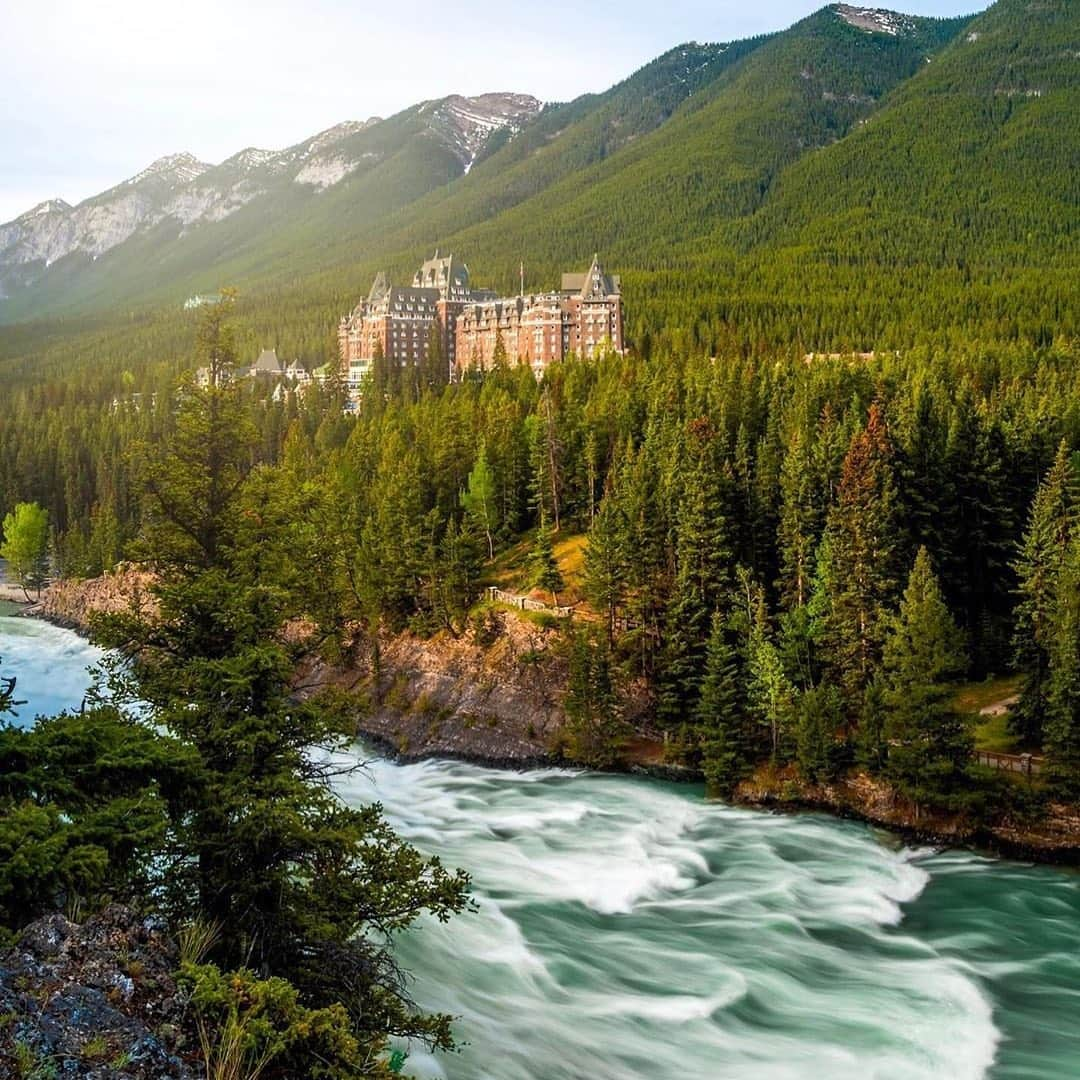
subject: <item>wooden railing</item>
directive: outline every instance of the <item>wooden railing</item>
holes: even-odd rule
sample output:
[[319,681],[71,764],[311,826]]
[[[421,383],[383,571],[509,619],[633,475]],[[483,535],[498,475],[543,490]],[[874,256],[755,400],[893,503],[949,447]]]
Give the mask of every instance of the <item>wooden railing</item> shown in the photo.
[[526,596],[506,592],[491,585],[487,590],[487,596],[490,601],[502,603],[515,607],[520,610],[549,613],[559,617],[572,617],[574,608],[566,606],[550,606]]
[[1001,770],[1018,773],[1029,777],[1038,774],[1042,771],[1044,761],[1043,757],[1030,754],[1008,754],[982,750],[976,750],[973,755],[974,759],[978,764]]

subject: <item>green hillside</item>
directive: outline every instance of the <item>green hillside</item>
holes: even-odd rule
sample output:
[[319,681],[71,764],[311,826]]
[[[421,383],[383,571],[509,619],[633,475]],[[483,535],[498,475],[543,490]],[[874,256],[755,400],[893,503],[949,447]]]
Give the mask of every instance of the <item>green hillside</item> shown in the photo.
[[529,284],[543,288],[599,250],[623,279],[629,340],[645,354],[659,342],[711,351],[787,347],[806,351],[910,347],[919,342],[991,340],[1036,344],[1076,333],[1077,223],[1080,219],[1080,9],[1066,0],[1001,0],[975,19],[932,20],[893,15],[885,31],[851,23],[851,8],[827,7],[783,32],[731,45],[686,45],[670,51],[607,92],[546,108],[514,138],[496,137],[467,174],[454,176],[445,150],[423,134],[415,108],[354,137],[380,142],[380,159],[313,199],[291,201],[285,190],[170,244],[145,235],[54,281],[33,300],[34,311],[55,310],[52,320],[7,327],[0,336],[0,380],[12,382],[91,364],[106,380],[125,367],[181,357],[190,322],[178,310],[180,298],[234,282],[245,294],[245,338],[318,363],[334,355],[335,323],[382,267],[403,276],[435,245],[466,258],[478,284],[513,288],[522,259]]

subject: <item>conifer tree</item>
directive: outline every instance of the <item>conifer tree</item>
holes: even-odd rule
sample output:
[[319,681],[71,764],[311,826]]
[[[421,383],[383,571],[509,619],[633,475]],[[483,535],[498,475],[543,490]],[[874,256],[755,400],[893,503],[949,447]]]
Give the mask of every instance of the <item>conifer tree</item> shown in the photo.
[[939,410],[933,389],[924,383],[917,388],[914,401],[907,415],[903,417],[896,455],[896,479],[908,538],[915,547],[925,545],[931,551],[946,551],[950,539],[952,526],[948,518],[949,508],[955,504],[955,491],[947,460],[947,431]]
[[1067,445],[1062,441],[1051,467],[1040,485],[1035,497],[1015,568],[1018,581],[1019,600],[1014,613],[1014,664],[1025,676],[1019,703],[1010,715],[1010,726],[1026,745],[1041,746],[1043,726],[1049,705],[1049,671],[1055,600],[1059,578],[1074,526],[1075,512],[1070,461]]
[[537,534],[532,554],[532,560],[534,571],[534,585],[551,593],[553,606],[558,606],[558,592],[565,587],[565,582],[560,571],[554,553],[552,533],[548,527],[541,527]]
[[616,615],[625,595],[629,561],[629,529],[618,491],[613,489],[605,497],[590,529],[584,558],[585,576],[585,591],[590,602],[604,615],[609,643],[614,639]]
[[541,394],[536,413],[529,417],[527,424],[532,472],[532,489],[534,501],[541,524],[550,523],[553,531],[558,532],[561,527],[564,447],[557,412],[550,387],[545,386]]
[[371,605],[382,612],[391,627],[400,631],[417,612],[422,569],[426,547],[422,487],[418,457],[414,451],[407,449],[401,439],[388,437],[371,483],[370,510],[362,527],[357,557],[362,561],[362,587]]
[[972,738],[965,720],[951,703],[952,683],[965,669],[961,637],[945,603],[925,546],[918,552],[896,616],[892,618],[883,653],[888,746],[887,773],[916,804],[948,797],[963,781],[972,746]]
[[[158,860],[161,900],[177,922],[200,918],[221,928],[210,958],[224,967],[246,966],[264,975],[279,975],[294,983],[306,1004],[319,1008],[339,1001],[366,1056],[379,1055],[389,1033],[412,1034],[444,1047],[452,1044],[448,1017],[420,1015],[404,994],[387,942],[425,911],[443,919],[466,903],[467,880],[398,840],[376,806],[359,809],[345,807],[330,786],[334,768],[326,752],[346,746],[354,734],[348,713],[319,700],[296,701],[291,692],[298,652],[281,632],[287,620],[305,614],[285,581],[276,581],[254,546],[263,546],[264,526],[247,523],[241,496],[249,457],[235,389],[214,387],[181,395],[174,438],[146,450],[147,506],[153,511],[143,556],[157,573],[155,618],[137,610],[102,618],[96,626],[101,643],[121,650],[131,663],[113,672],[118,685],[145,703],[153,723],[172,733],[195,758],[192,808],[171,821],[175,836]],[[204,349],[219,346],[223,336],[213,328],[200,339]],[[319,1074],[315,1063],[297,1077]],[[279,516],[267,507],[267,523]]]
[[781,465],[778,540],[780,552],[780,578],[778,585],[781,601],[789,611],[809,604],[814,570],[814,551],[820,529],[820,515],[810,455],[804,434],[797,430],[793,435]]
[[836,735],[843,722],[843,710],[841,697],[835,687],[821,686],[806,691],[798,697],[797,707],[796,755],[801,774],[813,783],[829,778],[835,770]]
[[571,632],[567,690],[564,703],[568,722],[567,731],[569,756],[574,760],[599,768],[609,767],[616,762],[626,731],[619,694],[614,682],[610,651],[604,638],[598,638],[583,628]]
[[885,700],[885,686],[881,677],[875,677],[868,685],[864,693],[862,705],[860,712],[856,743],[856,761],[872,773],[879,773],[884,769],[888,754],[888,738],[887,734],[888,716]]
[[1044,725],[1044,745],[1049,767],[1049,777],[1061,794],[1070,799],[1080,798],[1080,536],[1073,534],[1055,580],[1053,615],[1049,638],[1049,659],[1046,715]]
[[942,585],[969,640],[973,676],[981,677],[1000,669],[1009,659],[1006,620],[1013,606],[1014,585],[1010,571],[1016,544],[1010,540],[1015,513],[1007,478],[1009,459],[1005,435],[999,421],[982,415],[973,402],[971,388],[966,386],[954,405],[946,450],[945,469],[956,500],[943,511],[950,535],[948,557],[942,559]]
[[496,370],[501,370],[506,369],[509,365],[509,359],[503,336],[500,328],[496,332],[496,337],[492,357],[492,367]]
[[701,753],[701,766],[708,783],[721,793],[728,793],[745,774],[752,761],[753,748],[750,744],[746,703],[746,687],[738,653],[729,640],[728,619],[718,612],[714,615],[706,652],[701,690],[695,713],[695,718]]
[[495,481],[488,459],[486,442],[481,442],[480,449],[475,463],[468,477],[468,484],[461,500],[463,508],[483,534],[487,544],[489,560],[494,558],[494,535],[498,527]]
[[828,650],[829,666],[835,682],[844,694],[849,715],[856,712],[863,693],[879,662],[886,625],[886,611],[897,590],[895,567],[898,525],[892,475],[890,443],[882,411],[877,403],[871,405],[864,429],[852,438],[843,466],[835,504],[829,514],[827,532],[829,547],[828,580],[822,583],[823,633]]
[[780,654],[771,637],[762,592],[757,588],[754,614],[748,646],[748,669],[749,675],[748,698],[759,725],[765,729],[771,760],[776,763],[786,760],[791,749],[790,740],[795,722],[796,692],[784,668]]
[[421,390],[436,390],[446,385],[450,377],[449,364],[444,343],[444,336],[437,321],[430,328],[426,349],[423,355],[419,372]]
[[705,653],[712,615],[731,586],[732,549],[720,473],[715,466],[716,435],[707,422],[693,421],[689,435],[689,451],[696,459],[686,474],[677,513],[675,548],[676,574],[667,609],[658,705],[658,715],[669,729],[686,722],[695,712],[703,674]]

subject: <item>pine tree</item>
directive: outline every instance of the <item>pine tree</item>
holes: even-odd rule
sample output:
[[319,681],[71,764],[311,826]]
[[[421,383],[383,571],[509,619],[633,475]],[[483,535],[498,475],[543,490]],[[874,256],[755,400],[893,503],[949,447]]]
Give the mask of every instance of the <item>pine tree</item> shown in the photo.
[[509,359],[501,329],[497,329],[495,342],[492,357],[492,365],[493,369],[498,370],[506,369],[509,365]]
[[564,483],[563,470],[564,449],[557,412],[550,388],[545,386],[541,394],[536,413],[529,417],[527,424],[532,472],[532,492],[541,525],[549,523],[556,533],[561,527],[562,497]]
[[960,636],[946,605],[925,547],[920,547],[896,616],[891,619],[882,664],[887,686],[884,697],[887,713],[888,758],[887,773],[916,804],[946,798],[962,784],[973,745],[966,721],[953,707],[951,683],[966,669]]
[[1073,534],[1055,580],[1052,623],[1049,632],[1049,658],[1047,688],[1047,709],[1044,724],[1044,746],[1048,761],[1049,778],[1061,794],[1070,799],[1080,798],[1080,536]]
[[422,390],[437,390],[447,384],[450,378],[449,362],[446,353],[443,333],[438,322],[434,322],[430,328],[426,348],[423,355],[420,368],[420,384]]
[[629,561],[629,532],[628,523],[617,491],[611,490],[605,497],[590,529],[584,560],[585,577],[584,586],[586,595],[595,608],[604,615],[609,643],[614,637],[616,615],[625,595]]
[[1075,510],[1069,454],[1066,444],[1062,441],[1052,465],[1035,495],[1015,570],[1019,584],[1019,598],[1014,615],[1014,664],[1026,676],[1019,703],[1010,715],[1010,726],[1027,746],[1041,747],[1043,724],[1049,708],[1049,676],[1051,637],[1053,627],[1055,594],[1074,524]]
[[888,713],[885,700],[885,686],[881,677],[876,677],[868,685],[865,691],[859,717],[856,745],[856,761],[873,774],[880,773],[885,767],[888,754]]
[[597,638],[585,629],[571,631],[567,690],[564,703],[567,719],[568,756],[574,760],[598,768],[610,767],[616,762],[626,731],[620,698],[614,682],[610,651],[604,638]]
[[802,775],[813,783],[827,779],[835,772],[836,735],[843,722],[843,712],[842,701],[836,687],[822,686],[807,691],[800,695],[797,705],[796,756]]
[[1008,479],[1009,463],[1006,436],[999,421],[983,415],[973,402],[971,388],[966,388],[956,401],[946,449],[945,469],[956,501],[943,512],[950,535],[949,552],[941,561],[942,586],[969,640],[973,677],[981,677],[1000,669],[1009,659],[1007,621],[1013,605],[1014,585],[1009,568],[1016,552],[1013,539],[1014,500],[1010,495]]
[[791,749],[790,742],[795,720],[796,692],[784,668],[779,652],[771,638],[763,597],[758,588],[748,648],[748,669],[749,675],[748,698],[758,722],[766,731],[772,762],[778,763],[788,758]]
[[421,578],[426,548],[422,486],[419,461],[416,452],[406,448],[403,438],[388,438],[371,483],[369,511],[362,527],[357,555],[360,566],[358,576],[369,607],[382,613],[392,629],[401,630],[418,611]]
[[800,431],[795,431],[781,466],[780,479],[780,510],[778,536],[781,575],[778,585],[781,602],[790,611],[809,604],[814,568],[814,552],[820,529],[820,516],[807,440]]
[[657,715],[670,731],[688,720],[696,709],[704,667],[705,651],[712,615],[731,586],[732,550],[721,479],[714,465],[715,435],[704,423],[692,422],[689,452],[697,458],[684,479],[677,513],[675,547],[676,572],[672,594],[667,606]]
[[426,911],[442,919],[465,905],[467,881],[397,839],[376,807],[346,808],[331,787],[334,768],[327,753],[349,744],[355,731],[340,703],[294,699],[292,685],[299,653],[280,631],[289,620],[306,613],[260,551],[280,514],[269,504],[252,524],[243,497],[248,457],[233,391],[215,387],[181,396],[173,439],[146,450],[147,506],[154,511],[143,554],[157,575],[155,618],[135,610],[102,618],[96,626],[100,641],[128,658],[112,675],[127,694],[144,702],[152,723],[174,735],[194,758],[195,793],[188,807],[171,821],[171,840],[156,861],[163,878],[156,892],[176,922],[200,918],[221,928],[210,958],[224,967],[249,967],[264,975],[279,975],[294,983],[306,1003],[317,1008],[341,1002],[358,1042],[371,1054],[380,1053],[389,1032],[417,1036],[442,1047],[452,1044],[448,1017],[420,1015],[401,991],[400,977],[388,951],[390,939]]
[[853,437],[844,461],[835,504],[828,518],[829,578],[825,588],[823,630],[833,680],[844,695],[849,714],[856,712],[863,693],[879,662],[886,626],[886,611],[897,590],[895,567],[898,526],[890,460],[891,449],[883,414],[876,403],[870,407],[865,428]]
[[738,654],[729,639],[728,619],[718,613],[714,615],[706,652],[701,690],[695,713],[695,720],[701,755],[701,766],[708,783],[721,793],[728,793],[745,774],[752,762],[753,749],[750,745],[746,707],[746,687]]
[[534,570],[534,585],[551,593],[553,606],[558,606],[558,592],[566,586],[555,557],[551,530],[542,526],[537,534],[532,554],[532,562]]

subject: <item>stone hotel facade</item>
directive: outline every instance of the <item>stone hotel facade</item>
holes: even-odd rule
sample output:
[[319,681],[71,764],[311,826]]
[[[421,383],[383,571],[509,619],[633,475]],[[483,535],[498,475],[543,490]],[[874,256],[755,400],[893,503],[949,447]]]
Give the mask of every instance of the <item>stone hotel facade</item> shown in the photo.
[[378,274],[369,294],[339,325],[339,347],[350,389],[358,390],[380,348],[385,358],[402,366],[422,364],[432,348],[440,348],[447,362],[449,378],[458,378],[470,368],[486,369],[494,364],[500,338],[508,361],[528,364],[539,377],[548,364],[572,353],[588,358],[603,350],[623,351],[623,328],[619,277],[606,274],[596,256],[585,274],[564,274],[560,291],[501,298],[489,291],[471,289],[468,267],[453,256],[440,257],[438,252],[416,272],[411,286],[393,286],[384,273]]

